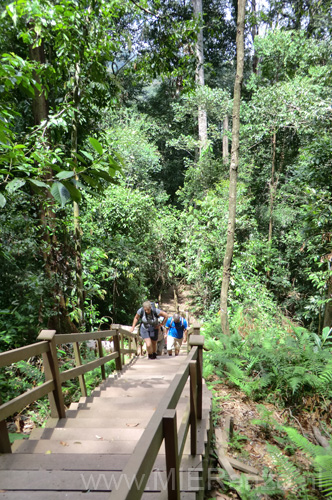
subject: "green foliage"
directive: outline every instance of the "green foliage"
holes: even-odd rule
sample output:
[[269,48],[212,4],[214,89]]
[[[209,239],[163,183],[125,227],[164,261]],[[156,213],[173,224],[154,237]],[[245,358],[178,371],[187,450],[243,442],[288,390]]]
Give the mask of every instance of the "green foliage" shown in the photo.
[[273,445],[267,444],[266,448],[270,455],[278,472],[278,476],[280,477],[284,494],[291,498],[310,498],[309,486],[308,481],[310,475],[301,470],[287,457],[281,452],[279,448]]
[[332,497],[332,449],[330,446],[326,448],[320,446],[314,445],[310,442],[295,429],[286,427],[285,430],[293,443],[310,457],[315,470],[315,477],[319,486],[327,497]]
[[[305,398],[310,395],[316,394],[320,396],[322,403],[325,397],[329,399],[332,395],[330,349],[326,347],[319,350],[315,348],[315,342],[311,333],[304,329],[285,322],[281,317],[257,316],[257,309],[253,316],[250,310],[243,316],[243,310],[236,323],[232,323],[233,329],[236,325],[236,333],[228,337],[221,334],[219,324],[213,323],[205,331],[208,338],[207,344],[211,351],[208,362],[214,366],[215,373],[222,377],[226,377],[229,382],[241,388],[247,395],[255,400],[263,399],[283,405],[301,406],[305,405]],[[270,426],[265,421],[268,432]]]
[[234,432],[229,444],[231,450],[236,452],[241,453],[243,452],[243,448],[245,444],[245,442],[249,439],[245,436],[241,435],[241,433],[236,431]]
[[[91,197],[82,216],[83,237],[82,242],[84,273],[88,319],[93,328],[99,324],[101,316],[110,316],[114,322],[129,324],[140,303],[148,297],[157,297],[161,289],[169,284],[172,278],[178,276],[182,269],[178,264],[178,249],[182,244],[181,234],[177,231],[177,211],[170,208],[157,208],[151,195],[140,190],[129,190],[126,186],[110,187],[105,193],[106,197],[102,202]],[[98,313],[95,318],[89,316],[94,313],[93,304],[97,306]]]
[[40,369],[40,361],[37,357],[36,359],[31,359],[27,361],[21,361],[17,363],[1,369],[0,374],[0,391],[3,404],[4,403],[20,395],[30,389],[36,387],[44,382],[44,376]]
[[264,475],[264,484],[257,486],[254,488],[251,487],[247,478],[245,474],[240,474],[239,479],[233,480],[229,480],[225,482],[228,486],[235,489],[243,499],[248,500],[258,500],[262,498],[262,496],[274,497],[278,497],[283,494],[283,490],[281,486],[278,482],[273,480],[271,476],[269,476],[269,472],[265,468]]

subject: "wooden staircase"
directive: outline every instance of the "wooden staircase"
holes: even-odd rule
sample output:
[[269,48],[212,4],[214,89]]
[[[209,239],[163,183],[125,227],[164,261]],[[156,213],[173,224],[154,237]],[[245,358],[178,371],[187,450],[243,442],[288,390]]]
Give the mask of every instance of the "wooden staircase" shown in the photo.
[[[161,356],[155,360],[135,357],[122,371],[108,377],[89,397],[81,398],[80,403],[73,403],[67,411],[65,418],[49,418],[44,428],[34,429],[28,441],[15,441],[11,454],[0,455],[0,499],[16,500],[29,499],[39,500],[82,499],[104,500],[113,498],[113,492],[117,490],[123,481],[136,480],[122,473],[135,449],[144,439],[144,432],[175,376],[185,362],[187,353],[183,350],[178,357]],[[184,500],[196,500],[204,498],[204,486],[210,437],[211,395],[203,382],[203,400],[202,419],[197,422],[197,454],[192,457],[190,450],[190,432],[186,441],[180,465],[180,498]],[[142,496],[143,500],[168,499],[164,442],[159,451]],[[178,433],[188,416],[190,396],[188,380],[176,407]]]

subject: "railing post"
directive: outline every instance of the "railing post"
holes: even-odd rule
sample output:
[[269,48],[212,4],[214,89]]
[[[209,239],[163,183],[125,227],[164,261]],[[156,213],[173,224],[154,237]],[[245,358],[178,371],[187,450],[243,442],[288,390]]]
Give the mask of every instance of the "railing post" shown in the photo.
[[120,348],[122,351],[122,353],[120,352],[122,366],[125,365],[125,355],[123,351],[124,349],[124,337],[122,333],[120,333]]
[[[73,342],[73,346],[75,359],[76,366],[81,366],[82,364],[80,350],[79,343],[77,342]],[[78,376],[80,385],[81,395],[83,397],[87,397],[87,392],[84,375],[83,374]]]
[[121,371],[122,370],[121,351],[119,335],[119,326],[117,325],[112,325],[112,330],[113,328],[116,332],[116,335],[113,336],[114,347],[114,351],[118,353],[118,357],[115,360],[116,365],[116,369],[117,371]]
[[[100,358],[104,357],[102,343],[101,339],[97,339],[98,350],[99,358]],[[106,365],[101,365],[101,372],[102,380],[104,380],[106,379],[105,366]]]
[[[0,453],[12,453],[11,445],[8,432],[7,425],[5,420],[1,420],[3,421],[0,421]],[[0,396],[0,405],[2,404],[2,400]]]
[[136,334],[135,337],[136,354],[137,357],[139,354],[139,341],[138,334]]
[[168,500],[180,500],[180,491],[179,468],[178,443],[176,411],[175,409],[169,409],[165,411],[163,418],[163,430],[165,442],[166,469],[168,489]]
[[197,418],[202,420],[202,411],[203,389],[203,382],[202,378],[203,368],[203,353],[204,337],[200,335],[191,335],[190,340],[190,345],[198,347],[197,370]]
[[49,345],[49,350],[45,353],[42,354],[43,358],[45,378],[46,381],[53,380],[55,385],[53,392],[49,394],[49,398],[52,417],[65,418],[65,408],[60,379],[60,374],[59,370],[55,338],[56,330],[42,330],[36,339],[48,341]]
[[196,321],[196,323],[195,321],[190,329],[188,329],[187,348],[189,353],[191,342],[190,344],[190,339],[193,335],[198,336],[200,335],[200,323]]
[[[132,342],[132,338],[129,336],[128,340],[129,350],[130,352],[131,348]],[[133,353],[129,352],[129,357],[130,361],[132,357],[132,354]]]
[[189,361],[190,386],[190,435],[191,455],[195,456],[197,453],[197,366],[196,361]]

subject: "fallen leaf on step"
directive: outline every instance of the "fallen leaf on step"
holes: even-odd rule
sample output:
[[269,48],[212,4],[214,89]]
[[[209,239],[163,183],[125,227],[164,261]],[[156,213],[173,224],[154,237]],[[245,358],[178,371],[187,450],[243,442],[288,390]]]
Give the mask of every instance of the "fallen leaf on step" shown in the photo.
[[51,450],[48,450],[44,453],[47,454],[51,454],[52,453]]
[[63,446],[69,446],[69,444],[63,441],[60,441],[60,444]]
[[100,440],[103,440],[103,437],[96,435],[96,438]]
[[[72,444],[83,444],[81,442],[77,441],[76,441]],[[70,446],[66,443],[64,445]]]
[[126,423],[126,426],[131,427],[135,427],[139,425],[139,423],[132,424],[128,423]]

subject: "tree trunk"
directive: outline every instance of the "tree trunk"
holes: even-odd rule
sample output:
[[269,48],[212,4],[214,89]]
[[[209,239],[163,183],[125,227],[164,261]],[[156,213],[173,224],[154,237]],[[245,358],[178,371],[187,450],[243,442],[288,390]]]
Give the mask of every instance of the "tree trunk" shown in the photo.
[[272,155],[271,172],[271,176],[269,190],[269,219],[268,242],[268,269],[266,274],[269,281],[271,274],[270,269],[270,253],[272,244],[273,222],[273,212],[274,202],[276,190],[275,175],[276,153],[276,133],[274,132],[272,136]]
[[[40,214],[42,233],[42,237],[44,244],[42,252],[45,264],[45,272],[50,281],[55,283],[52,292],[54,303],[54,312],[48,320],[48,328],[54,329],[59,333],[64,333],[76,331],[76,329],[69,317],[63,292],[56,275],[61,275],[63,271],[60,267],[60,263],[63,259],[59,247],[56,236],[56,217],[53,209],[54,201],[48,190],[46,196],[41,204],[40,209]],[[32,105],[35,126],[39,126],[43,122],[48,120],[48,104],[44,90],[40,92],[36,87]],[[37,47],[30,46],[29,51],[30,59],[40,64],[45,64],[44,44],[42,43]],[[53,176],[53,170],[49,169],[44,174],[44,179],[47,183]],[[44,135],[44,145],[45,149],[49,149],[50,145],[49,136],[46,131]],[[34,76],[37,83],[41,83],[39,77],[35,74]]]
[[[82,271],[81,246],[81,238],[82,232],[80,224],[79,211],[79,206],[77,202],[73,201],[74,238],[75,248],[75,267],[76,279],[77,301],[79,316],[79,326],[84,329],[85,323],[84,300],[84,285]],[[76,158],[78,141],[78,112],[80,99],[79,94],[80,64],[76,62],[75,71],[74,104],[74,114],[72,122],[71,143],[71,150],[74,163],[77,164],[77,156]],[[74,177],[78,180],[78,174]]]
[[[193,0],[193,6],[194,14],[195,18],[199,19],[200,26],[201,26],[197,37],[197,41],[195,47],[196,57],[197,61],[195,78],[197,86],[202,86],[203,88],[205,84],[204,65],[204,58],[203,35],[203,15],[202,0]],[[200,147],[199,148],[199,156],[201,156],[201,152],[206,148],[207,142],[207,114],[204,106],[198,105],[198,134]]]
[[239,161],[239,140],[240,118],[241,90],[243,78],[244,58],[244,37],[245,15],[245,8],[246,0],[238,0],[237,36],[236,40],[237,52],[237,62],[236,75],[234,87],[233,114],[232,143],[230,171],[229,206],[227,240],[223,266],[223,276],[221,292],[220,305],[221,326],[224,334],[229,334],[229,328],[227,310],[227,302],[230,277],[230,269],[233,256],[235,229],[236,206],[237,176]]
[[[327,298],[330,300],[326,303],[325,307],[324,320],[323,324],[323,328],[327,327],[331,328],[332,326],[332,277],[330,277],[328,281],[328,289]],[[329,266],[331,265],[329,262]]]
[[254,46],[255,37],[258,35],[258,27],[256,17],[256,0],[252,0],[251,2],[252,8],[252,14],[255,20],[256,21],[252,24],[251,31],[252,38],[253,44],[253,49],[254,51],[252,63],[253,71],[256,75],[257,73],[258,59]]
[[273,210],[276,186],[275,185],[275,174],[276,152],[276,133],[274,132],[272,136],[272,161],[271,170],[270,191],[269,214],[269,224],[268,241],[270,245],[272,239],[273,223]]
[[229,160],[229,141],[228,136],[229,124],[228,117],[227,114],[224,118],[223,123],[223,160],[224,164],[227,164]]

